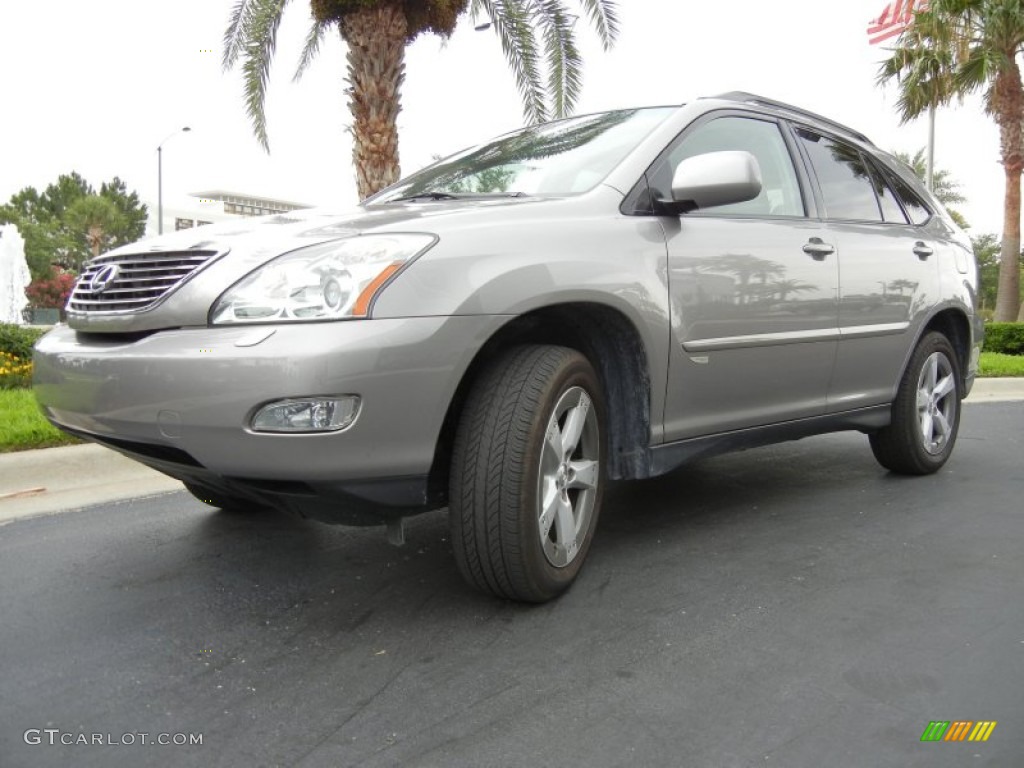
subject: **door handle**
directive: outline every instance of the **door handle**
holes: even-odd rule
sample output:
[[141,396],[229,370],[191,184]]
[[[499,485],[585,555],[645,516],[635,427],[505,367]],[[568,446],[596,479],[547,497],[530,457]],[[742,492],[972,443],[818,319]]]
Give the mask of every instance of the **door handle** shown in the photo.
[[810,237],[808,243],[803,246],[802,250],[809,255],[815,260],[820,261],[824,260],[826,256],[833,254],[835,250],[833,246],[824,242],[820,237]]
[[913,252],[923,261],[933,254],[933,249],[928,246],[922,241],[918,241],[913,248]]

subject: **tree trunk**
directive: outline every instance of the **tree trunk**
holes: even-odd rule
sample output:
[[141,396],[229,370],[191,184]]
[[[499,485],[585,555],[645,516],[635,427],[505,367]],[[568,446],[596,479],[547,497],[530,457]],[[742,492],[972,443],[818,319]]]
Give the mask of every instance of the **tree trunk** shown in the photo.
[[1022,120],[1024,116],[1024,91],[1019,70],[1011,55],[1011,63],[995,80],[991,94],[990,106],[996,117],[1000,129],[1001,159],[1005,174],[1004,219],[997,297],[994,320],[998,322],[1013,322],[1017,320],[1020,307],[1019,282],[1020,249],[1021,245],[1021,176],[1024,169],[1024,147],[1022,143]]
[[93,257],[99,257],[103,240],[103,230],[98,227],[90,227],[88,233],[87,237]]
[[1019,308],[1019,273],[1021,238],[1020,218],[1021,214],[1021,169],[1007,168],[1005,174],[1006,187],[1004,201],[1004,219],[997,296],[994,320],[998,322],[1013,322],[1017,319]]
[[340,22],[341,35],[348,47],[348,79],[350,86],[346,91],[353,120],[352,132],[354,141],[353,154],[359,198],[364,199],[398,180],[400,173],[398,145],[397,117],[400,110],[400,88],[404,78],[404,55],[408,23],[399,3],[386,3],[375,7],[349,13]]

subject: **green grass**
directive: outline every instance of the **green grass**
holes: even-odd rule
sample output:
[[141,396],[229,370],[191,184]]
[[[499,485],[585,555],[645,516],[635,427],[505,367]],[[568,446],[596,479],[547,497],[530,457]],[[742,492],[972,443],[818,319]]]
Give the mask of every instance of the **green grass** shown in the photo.
[[0,453],[72,444],[80,441],[54,428],[44,417],[38,407],[30,389],[1,389],[0,394],[0,427]]
[[1013,355],[991,352],[982,352],[980,356],[979,373],[981,377],[1024,377],[1024,355]]

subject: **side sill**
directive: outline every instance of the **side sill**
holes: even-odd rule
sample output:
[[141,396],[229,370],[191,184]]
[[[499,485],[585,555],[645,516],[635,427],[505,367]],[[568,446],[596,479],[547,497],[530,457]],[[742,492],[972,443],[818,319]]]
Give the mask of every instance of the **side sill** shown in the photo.
[[656,446],[650,448],[649,477],[661,475],[693,460],[729,452],[800,439],[814,435],[847,430],[857,430],[869,432],[888,426],[891,420],[891,404],[885,404],[845,412],[694,438]]

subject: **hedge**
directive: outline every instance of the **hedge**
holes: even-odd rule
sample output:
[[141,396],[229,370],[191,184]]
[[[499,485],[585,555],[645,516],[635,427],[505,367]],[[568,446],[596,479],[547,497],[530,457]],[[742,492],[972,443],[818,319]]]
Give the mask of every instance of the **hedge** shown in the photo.
[[989,323],[985,325],[984,351],[1015,355],[1024,355],[1024,323]]
[[26,361],[31,360],[33,344],[49,329],[27,328],[17,325],[0,323],[0,352],[5,352]]

